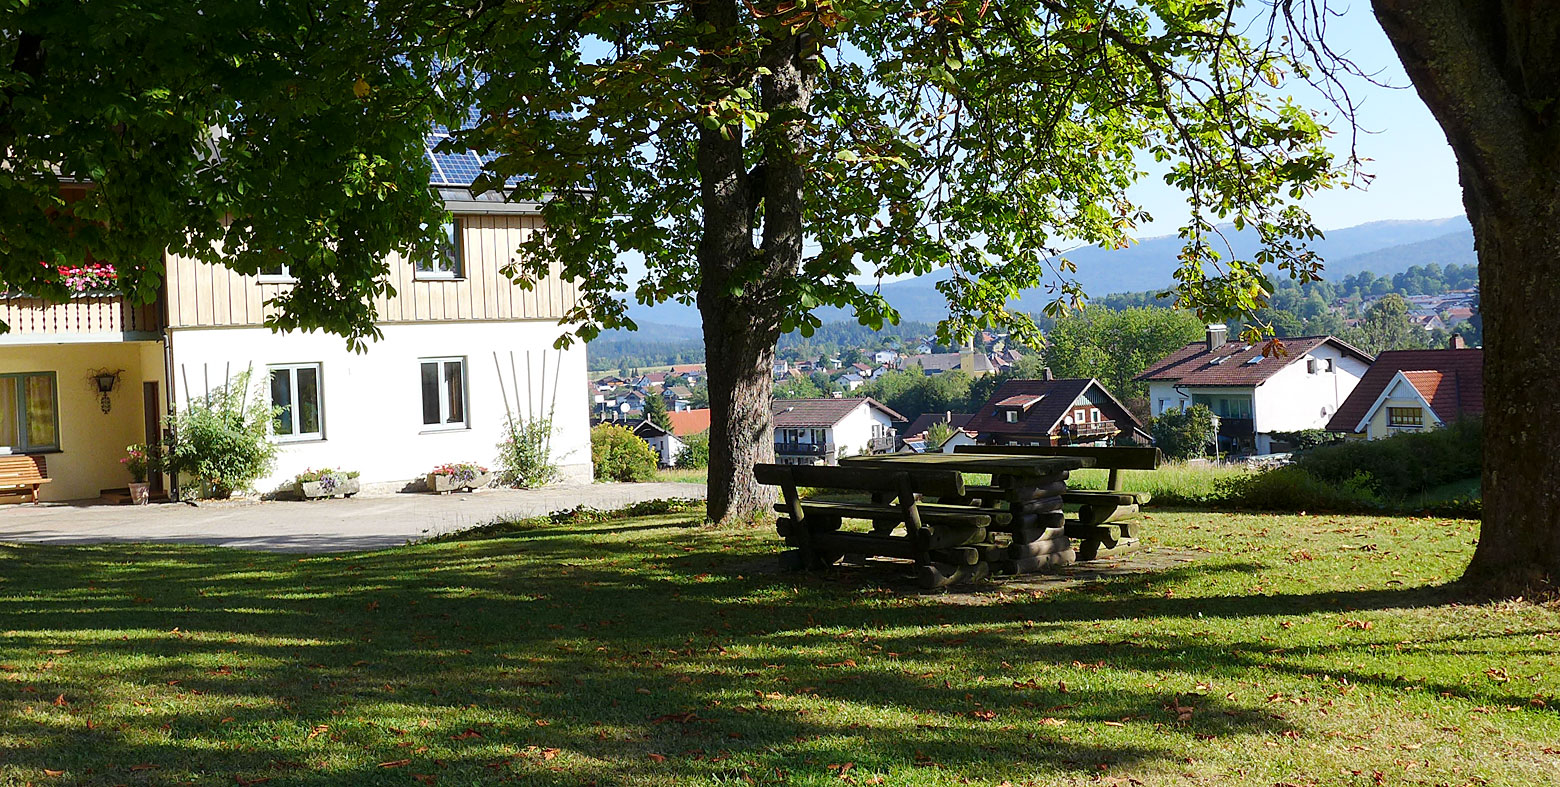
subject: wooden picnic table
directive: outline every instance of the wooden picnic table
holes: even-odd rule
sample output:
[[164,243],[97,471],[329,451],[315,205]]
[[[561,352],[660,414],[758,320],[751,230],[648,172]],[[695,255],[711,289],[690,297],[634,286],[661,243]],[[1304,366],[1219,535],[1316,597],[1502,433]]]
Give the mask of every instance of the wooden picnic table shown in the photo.
[[1080,456],[1054,457],[962,453],[954,454],[892,454],[842,458],[841,465],[889,470],[952,470],[964,473],[991,475],[990,485],[966,485],[962,495],[938,498],[933,506],[971,507],[992,513],[989,538],[980,553],[996,572],[1016,574],[1034,572],[1048,566],[1071,564],[1077,557],[1067,533],[1062,505],[1069,471],[1094,465],[1093,458]]

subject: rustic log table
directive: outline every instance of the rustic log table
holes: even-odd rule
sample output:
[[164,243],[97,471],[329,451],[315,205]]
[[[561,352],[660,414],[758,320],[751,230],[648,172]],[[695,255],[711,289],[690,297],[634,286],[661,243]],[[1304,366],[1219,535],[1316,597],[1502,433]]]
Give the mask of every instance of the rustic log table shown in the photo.
[[1090,457],[1046,457],[961,453],[957,454],[896,454],[853,457],[840,460],[846,466],[909,470],[947,470],[992,476],[990,485],[967,485],[962,496],[939,498],[936,503],[922,508],[973,507],[993,514],[987,541],[980,545],[981,558],[996,573],[1019,574],[1033,572],[1049,566],[1070,564],[1076,554],[1066,533],[1063,496],[1069,471],[1094,465]]

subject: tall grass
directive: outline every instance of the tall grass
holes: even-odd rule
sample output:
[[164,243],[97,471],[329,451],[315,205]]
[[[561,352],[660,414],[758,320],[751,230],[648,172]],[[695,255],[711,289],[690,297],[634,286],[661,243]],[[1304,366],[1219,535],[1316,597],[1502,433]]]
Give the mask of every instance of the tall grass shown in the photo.
[[[1190,506],[1220,503],[1225,495],[1220,490],[1222,482],[1255,474],[1243,466],[1177,462],[1165,465],[1155,470],[1121,470],[1123,488],[1130,491],[1151,493],[1155,504],[1177,506]],[[1102,490],[1107,487],[1108,471],[1100,469],[1086,469],[1071,473],[1068,485],[1073,488]]]

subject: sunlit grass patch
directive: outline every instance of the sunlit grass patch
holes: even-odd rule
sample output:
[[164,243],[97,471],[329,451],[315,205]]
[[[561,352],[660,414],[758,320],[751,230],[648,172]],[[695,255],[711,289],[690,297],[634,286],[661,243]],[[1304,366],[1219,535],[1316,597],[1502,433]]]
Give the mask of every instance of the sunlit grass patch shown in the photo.
[[1439,518],[1239,515],[1190,511],[1147,513],[1148,552],[1120,560],[1148,565],[1156,551],[1200,557],[1159,570],[1047,588],[980,587],[981,605],[907,592],[886,568],[799,576],[771,569],[778,542],[771,529],[711,527],[695,509],[610,516],[594,512],[502,525],[384,552],[299,557],[184,546],[0,547],[0,784],[463,784],[1102,784],[1542,784],[1558,779],[1560,612],[1527,603],[1465,605],[1447,585],[1469,558],[1477,523]]

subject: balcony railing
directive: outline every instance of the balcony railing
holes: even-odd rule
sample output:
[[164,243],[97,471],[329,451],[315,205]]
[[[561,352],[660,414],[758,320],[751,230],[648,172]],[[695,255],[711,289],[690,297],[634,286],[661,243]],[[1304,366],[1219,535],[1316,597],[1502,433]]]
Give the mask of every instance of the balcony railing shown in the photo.
[[896,445],[896,437],[891,435],[870,438],[867,447],[867,451],[872,454],[892,452]]
[[1113,420],[1101,420],[1103,421],[1084,422],[1076,423],[1071,427],[1073,436],[1080,438],[1086,438],[1110,436],[1116,434],[1119,430]]
[[782,455],[822,456],[832,453],[834,448],[833,444],[825,444],[775,441],[775,454]]
[[159,334],[163,327],[161,303],[134,304],[121,294],[99,294],[76,296],[62,303],[55,303],[27,295],[9,294],[0,296],[0,317],[9,327],[11,336],[44,335],[120,334],[123,340],[125,334]]
[[1230,438],[1252,437],[1254,433],[1254,420],[1250,418],[1233,418],[1219,417],[1218,436]]

